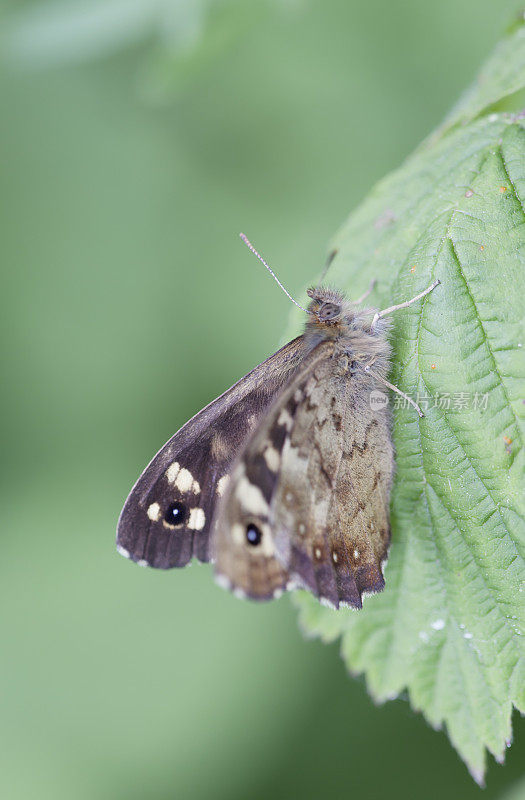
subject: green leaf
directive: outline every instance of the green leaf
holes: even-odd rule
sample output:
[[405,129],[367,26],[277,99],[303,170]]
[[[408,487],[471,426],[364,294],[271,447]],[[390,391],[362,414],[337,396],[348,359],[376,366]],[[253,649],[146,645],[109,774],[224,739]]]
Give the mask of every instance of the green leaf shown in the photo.
[[435,727],[447,726],[448,735],[478,783],[483,781],[486,748],[501,762],[510,739],[512,706],[525,710],[524,607],[525,543],[524,439],[525,435],[525,337],[523,309],[525,294],[525,120],[518,115],[492,112],[498,99],[525,86],[524,29],[522,24],[499,46],[461,108],[442,130],[393,174],[382,181],[351,216],[332,242],[338,251],[329,279],[356,298],[375,276],[379,281],[372,301],[381,308],[414,296],[438,277],[442,283],[425,300],[395,314],[392,381],[428,409],[421,421],[410,407],[396,408],[394,425],[397,471],[391,504],[392,542],[384,592],[366,600],[363,611],[327,609],[303,592],[296,599],[303,629],[329,642],[340,637],[342,655],[351,672],[365,674],[369,691],[377,701],[392,699],[406,691],[411,703]]

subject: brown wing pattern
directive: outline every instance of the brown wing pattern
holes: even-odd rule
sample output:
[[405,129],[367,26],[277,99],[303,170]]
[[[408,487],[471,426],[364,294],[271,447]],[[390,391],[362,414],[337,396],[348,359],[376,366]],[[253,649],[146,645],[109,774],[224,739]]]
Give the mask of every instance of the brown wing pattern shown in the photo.
[[[122,554],[141,564],[164,569],[185,566],[194,555],[202,561],[209,561],[209,538],[213,511],[223,489],[233,460],[250,431],[256,426],[276,394],[301,361],[303,337],[298,337],[278,351],[196,415],[173,436],[156,455],[140,477],[130,494],[120,515],[117,531],[117,547]],[[173,508],[179,518],[174,519]]]
[[386,559],[390,536],[388,507],[393,468],[393,457],[388,412],[370,409],[369,391],[376,389],[373,379],[361,373],[358,391],[349,366],[346,373],[346,356],[341,356],[337,366],[324,362],[317,367],[313,376],[304,382],[296,398],[300,400],[289,439],[283,452],[280,480],[272,504],[274,529],[290,539],[291,549],[287,561],[288,568],[317,596],[337,607],[342,603],[361,608],[362,592],[377,592],[383,588],[382,562]]
[[[337,607],[341,602],[360,608],[362,592],[380,591],[384,584],[381,565],[387,554],[389,538],[388,506],[393,467],[393,457],[388,412],[370,408],[369,391],[378,388],[370,375],[360,372],[358,392],[354,376],[361,366],[350,363],[346,354],[337,355],[334,343],[324,341],[316,347],[293,376],[247,444],[240,460],[233,471],[228,496],[220,506],[216,536],[218,572],[249,596],[264,599],[287,586],[290,580],[306,587],[320,598]],[[245,536],[248,525],[258,526],[262,535],[260,545],[250,546]]]

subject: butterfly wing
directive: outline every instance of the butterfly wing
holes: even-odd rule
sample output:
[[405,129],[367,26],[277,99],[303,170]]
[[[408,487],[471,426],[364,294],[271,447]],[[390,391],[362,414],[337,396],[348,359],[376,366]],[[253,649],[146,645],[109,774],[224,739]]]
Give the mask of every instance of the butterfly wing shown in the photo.
[[[249,596],[265,600],[279,575],[282,589],[291,580],[337,608],[341,602],[360,608],[363,591],[379,591],[384,587],[381,565],[387,554],[389,539],[388,508],[393,466],[393,452],[387,410],[370,409],[369,392],[376,387],[373,378],[362,371],[357,382],[347,356],[336,354],[334,342],[325,341],[320,343],[302,363],[247,443],[241,458],[233,470],[228,495],[220,505],[216,536],[217,570]],[[250,525],[262,533],[259,544],[250,543],[246,534]],[[271,576],[274,582],[266,586],[260,576]]]
[[[213,550],[218,582],[240,595],[259,600],[268,600],[280,595],[289,585],[291,580],[287,566],[288,554],[285,532],[276,531],[274,527],[274,498],[281,476],[281,459],[285,443],[289,438],[297,405],[294,399],[295,392],[322,361],[330,358],[334,345],[323,342],[307,356],[279,394],[257,428],[248,438],[233,468],[226,491],[217,507],[214,523]],[[276,551],[279,541],[281,552]]]
[[232,461],[248,434],[261,418],[276,393],[300,362],[303,337],[299,337],[279,350],[197,414],[176,433],[155,456],[139,478],[127,499],[119,519],[117,531],[117,547],[120,553],[142,565],[165,569],[185,566],[194,555],[202,561],[209,561],[209,537],[214,506],[224,488]]

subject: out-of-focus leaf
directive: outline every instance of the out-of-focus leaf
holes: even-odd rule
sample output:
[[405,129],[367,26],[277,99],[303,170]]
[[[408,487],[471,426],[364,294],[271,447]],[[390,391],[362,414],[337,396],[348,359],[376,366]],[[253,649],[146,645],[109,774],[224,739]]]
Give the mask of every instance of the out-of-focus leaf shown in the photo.
[[23,9],[5,18],[2,39],[2,49],[10,60],[36,67],[47,66],[60,63],[80,61],[101,57],[141,40],[152,34],[160,22],[162,12],[166,4],[158,0],[93,0],[89,3],[73,3],[56,0]]
[[[229,42],[239,28],[239,21],[248,16],[253,25],[253,9],[246,15],[246,4],[239,0],[92,0],[88,3],[63,0],[50,0],[35,6],[31,6],[6,15],[0,40],[2,53],[12,62],[36,68],[101,58],[140,42],[150,39],[156,44],[152,73],[164,70],[159,91],[170,82],[170,74],[174,73],[172,80],[176,83],[180,71],[194,55],[197,63],[207,60],[221,50],[220,42]],[[275,7],[283,12],[292,7],[290,0],[258,0],[257,4],[261,9]]]

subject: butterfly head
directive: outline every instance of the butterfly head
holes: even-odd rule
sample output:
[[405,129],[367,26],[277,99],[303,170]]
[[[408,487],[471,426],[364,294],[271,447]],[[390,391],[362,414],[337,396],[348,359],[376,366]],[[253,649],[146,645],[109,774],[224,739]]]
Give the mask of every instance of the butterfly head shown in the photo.
[[336,325],[341,322],[348,312],[349,303],[340,292],[320,287],[321,288],[311,288],[306,291],[311,300],[308,309],[308,313],[314,317],[316,325],[329,326]]

